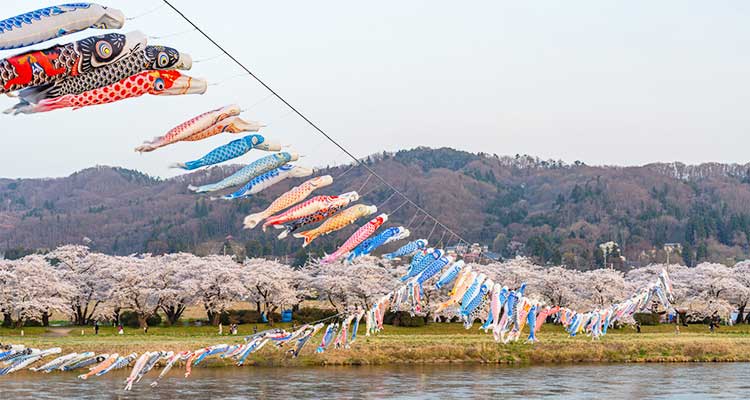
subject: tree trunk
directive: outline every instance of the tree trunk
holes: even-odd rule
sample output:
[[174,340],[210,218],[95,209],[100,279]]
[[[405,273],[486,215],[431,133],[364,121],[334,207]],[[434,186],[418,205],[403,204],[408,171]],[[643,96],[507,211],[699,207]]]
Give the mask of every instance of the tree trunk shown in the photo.
[[204,303],[203,307],[206,311],[206,316],[208,319],[208,323],[212,325],[218,325],[221,320],[221,312],[219,312],[211,311]]
[[139,313],[138,315],[138,319],[139,327],[142,329],[144,329],[148,327],[148,323],[147,322],[148,316]]
[[215,312],[217,313],[213,313],[213,317],[211,320],[211,324],[215,326],[218,326],[221,320],[221,317],[222,313],[220,312]]
[[8,328],[13,326],[13,324],[12,315],[9,313],[3,313],[3,321],[2,326]]
[[167,306],[169,307],[162,306],[161,308],[167,317],[167,321],[168,325],[172,326],[176,325],[179,320],[184,312],[186,306],[182,305],[176,306]]
[[332,306],[334,309],[337,314],[338,312],[338,308],[334,302],[331,295],[329,293],[328,298],[329,302]]
[[47,327],[49,327],[49,314],[48,312],[44,312],[42,315],[42,326]]
[[222,312],[215,312],[210,310],[206,308],[206,312],[207,318],[210,324],[215,326],[219,324],[221,317]]
[[268,303],[266,303],[265,306],[266,313],[268,321],[269,326],[273,327],[274,325],[274,321],[272,315],[272,314],[276,309],[276,307],[275,306],[272,310]]
[[73,306],[74,321],[73,321],[76,326],[83,326],[84,324],[83,320],[84,320],[82,313],[83,312],[79,304],[75,306]]
[[745,318],[744,319],[744,314],[746,305],[743,305],[738,308],[738,313],[737,317],[735,321],[735,324],[739,324],[743,322]]

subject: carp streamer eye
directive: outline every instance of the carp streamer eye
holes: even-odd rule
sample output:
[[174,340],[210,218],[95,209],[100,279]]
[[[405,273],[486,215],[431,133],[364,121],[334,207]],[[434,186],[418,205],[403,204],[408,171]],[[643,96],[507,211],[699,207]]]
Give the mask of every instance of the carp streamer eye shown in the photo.
[[161,91],[165,89],[165,84],[163,79],[161,78],[157,78],[154,83],[154,89],[158,91]]
[[156,60],[157,64],[157,67],[163,68],[169,65],[170,60],[169,55],[165,52],[160,52],[157,56]]
[[97,56],[103,59],[107,59],[112,56],[113,50],[112,46],[109,42],[105,41],[100,41],[95,44],[95,48]]

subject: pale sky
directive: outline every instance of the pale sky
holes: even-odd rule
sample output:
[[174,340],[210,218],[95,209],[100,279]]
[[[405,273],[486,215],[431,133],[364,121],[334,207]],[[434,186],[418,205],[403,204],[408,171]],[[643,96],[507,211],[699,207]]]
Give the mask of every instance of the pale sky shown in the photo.
[[[656,161],[710,162],[748,162],[750,158],[750,51],[750,3],[742,1],[471,1],[269,1],[173,0],[175,4],[267,82],[358,156],[424,145],[510,155],[518,153],[592,164],[638,165]],[[237,137],[226,135],[195,143],[182,143],[139,156],[133,147],[204,111],[235,102],[249,109],[242,117],[270,124],[262,133],[305,154],[304,165],[315,166],[345,162],[347,158],[250,79],[235,77],[241,70],[223,57],[196,64],[188,74],[217,83],[206,94],[177,97],[148,96],[75,111],[63,110],[29,116],[0,116],[0,177],[58,177],[95,165],[121,166],[164,177],[177,174],[167,164],[196,158]],[[191,27],[165,6],[127,23],[123,31],[138,30],[155,37],[183,32]],[[175,47],[199,61],[220,53],[195,31],[149,42]],[[1,19],[60,2],[56,1],[3,0]],[[151,0],[99,1],[133,16],[152,10],[159,2]],[[67,41],[101,33],[91,30],[63,38]],[[236,161],[248,163],[264,153],[251,153]],[[9,108],[15,101],[2,96],[0,108]],[[0,52],[3,58],[16,52]]]

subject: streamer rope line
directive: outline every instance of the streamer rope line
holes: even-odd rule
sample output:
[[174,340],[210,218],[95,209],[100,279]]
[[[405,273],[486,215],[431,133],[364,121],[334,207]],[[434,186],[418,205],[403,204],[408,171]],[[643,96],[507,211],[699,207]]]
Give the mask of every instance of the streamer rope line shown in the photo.
[[166,5],[162,4],[152,9],[136,15],[132,17],[126,18],[126,21],[130,21],[135,20],[155,12],[159,10],[165,6]]

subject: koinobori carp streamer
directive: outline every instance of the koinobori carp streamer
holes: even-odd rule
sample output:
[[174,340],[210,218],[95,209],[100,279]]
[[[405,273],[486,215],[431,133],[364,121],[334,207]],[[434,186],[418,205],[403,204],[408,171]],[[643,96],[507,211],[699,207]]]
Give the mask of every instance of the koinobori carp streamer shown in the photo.
[[320,262],[324,264],[332,262],[343,256],[352,250],[379,229],[388,219],[387,214],[380,214],[361,227],[353,234],[334,252],[324,257]]
[[254,149],[266,151],[281,151],[281,145],[275,142],[267,141],[264,136],[257,134],[252,134],[239,139],[234,140],[229,143],[216,148],[202,157],[196,160],[173,164],[171,168],[179,168],[187,170],[194,170],[199,168],[217,164],[239,157]]
[[298,153],[281,152],[266,156],[247,165],[228,177],[216,183],[199,186],[190,185],[189,190],[200,193],[216,191],[243,184],[264,173],[279,167],[285,164],[299,159]]
[[67,44],[55,46],[45,49],[31,51],[0,60],[0,93],[7,93],[30,87],[40,86],[64,80],[64,79],[89,72],[96,68],[113,63],[144,47],[146,43],[146,35],[136,31],[125,34],[113,33],[91,37]]
[[241,198],[246,198],[256,194],[288,178],[298,178],[307,177],[313,174],[312,169],[296,165],[286,164],[260,175],[253,179],[244,186],[235,192],[221,197],[222,199],[229,200]]
[[147,94],[160,96],[167,95],[204,94],[207,87],[206,81],[190,77],[175,70],[154,70],[140,73],[120,81],[112,85],[88,91],[78,95],[67,95],[60,97],[42,100],[38,104],[29,106],[25,112],[31,113],[46,112],[58,109],[71,107],[77,109],[84,107],[105,104],[141,96]]
[[360,218],[374,214],[377,210],[377,206],[358,204],[352,206],[327,220],[319,227],[311,230],[294,234],[294,237],[303,239],[303,247],[307,247],[315,238],[337,231],[353,223]]
[[146,46],[144,50],[138,44],[130,54],[117,61],[71,77],[42,86],[28,88],[23,90],[19,94],[19,103],[6,112],[15,114],[35,112],[33,106],[43,100],[69,95],[75,95],[114,84],[129,77],[148,70],[167,70],[172,69],[189,70],[193,64],[190,56],[175,49],[163,46]]
[[6,19],[0,21],[0,50],[16,49],[40,43],[90,28],[97,29],[119,29],[123,27],[125,22],[125,16],[120,10],[91,3],[73,3],[48,7],[32,11]]
[[229,117],[239,115],[241,111],[239,106],[233,104],[206,112],[188,120],[171,129],[164,135],[153,139],[136,148],[136,152],[149,152],[176,142],[183,140],[208,128],[220,121]]

